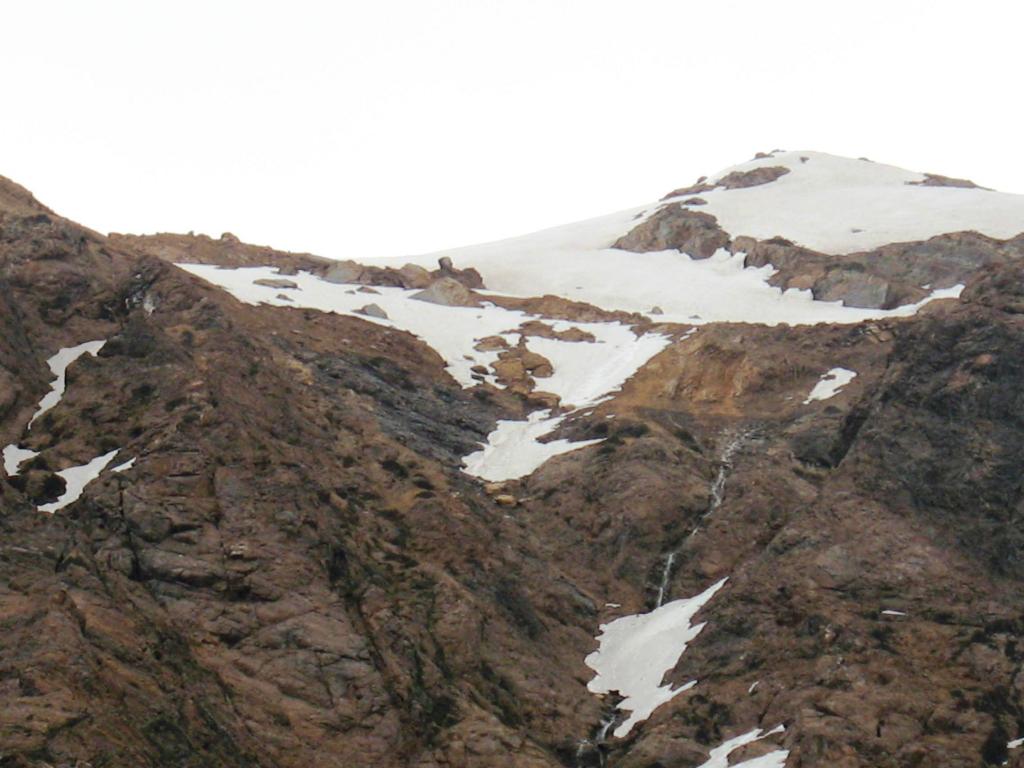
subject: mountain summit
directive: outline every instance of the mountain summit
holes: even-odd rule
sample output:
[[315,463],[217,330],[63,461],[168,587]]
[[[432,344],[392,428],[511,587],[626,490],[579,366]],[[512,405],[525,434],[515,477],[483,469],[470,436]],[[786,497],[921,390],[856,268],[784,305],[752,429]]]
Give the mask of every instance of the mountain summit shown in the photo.
[[1024,584],[1024,197],[980,188],[968,181],[811,152],[771,152],[625,212],[504,241],[404,259],[336,260],[241,243],[235,236],[99,234],[55,214],[14,183],[0,178],[0,619],[0,765],[293,766],[724,768],[1024,765],[1024,690],[1020,654]]

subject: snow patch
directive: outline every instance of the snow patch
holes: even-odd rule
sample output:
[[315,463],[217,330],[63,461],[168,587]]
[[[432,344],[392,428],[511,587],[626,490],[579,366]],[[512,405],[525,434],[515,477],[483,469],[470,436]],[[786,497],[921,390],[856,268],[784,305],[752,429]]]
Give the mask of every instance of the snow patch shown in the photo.
[[554,431],[564,419],[565,415],[551,418],[548,410],[531,412],[525,421],[501,420],[497,422],[497,428],[488,435],[487,443],[483,445],[482,449],[463,458],[464,472],[490,482],[497,482],[529,475],[551,457],[601,442],[600,439],[573,442],[563,439],[542,443],[537,440]]
[[881,615],[893,616],[897,616],[901,617],[903,616],[907,616],[907,613],[901,611],[893,610],[882,610]]
[[[784,726],[780,725],[770,731],[764,732],[759,728],[728,740],[710,752],[709,759],[698,768],[729,768],[728,758],[731,753],[741,747],[775,734],[784,732]],[[776,750],[764,755],[739,763],[733,764],[732,768],[784,768],[788,754],[788,750]]]
[[637,338],[630,328],[617,323],[574,324],[595,336],[597,342],[567,342],[544,338],[530,338],[529,347],[549,359],[554,369],[552,377],[537,380],[539,389],[559,395],[563,404],[575,406],[572,411],[552,418],[549,411],[538,411],[529,415],[527,421],[499,421],[496,430],[492,431],[482,449],[464,458],[465,470],[468,474],[490,481],[510,480],[531,474],[551,457],[601,442],[597,439],[574,442],[561,439],[543,443],[537,441],[554,431],[568,415],[600,403],[616,391],[649,360],[671,343],[669,338],[659,334],[647,334]]
[[856,377],[856,372],[840,367],[836,367],[825,373],[816,384],[808,396],[802,403],[806,405],[814,401],[826,400],[838,394],[840,390]]
[[39,452],[21,448],[15,444],[9,444],[3,450],[2,455],[4,470],[9,477],[13,477],[19,474],[19,469],[21,464],[39,455]]
[[136,456],[127,461],[112,468],[111,471],[115,473],[119,473],[127,471],[131,469],[134,465],[136,461]]
[[40,402],[37,410],[30,420],[28,427],[30,429],[35,421],[46,412],[58,404],[63,396],[66,386],[66,372],[69,365],[87,352],[95,357],[105,343],[105,340],[95,340],[67,348],[62,348],[53,356],[47,360],[47,364],[56,378],[51,385],[51,391],[44,396]]
[[627,735],[634,725],[647,719],[655,709],[696,684],[694,680],[676,688],[661,683],[665,673],[674,667],[687,646],[701,631],[706,624],[691,624],[696,614],[728,580],[723,579],[696,596],[672,601],[647,613],[624,616],[601,626],[598,649],[586,657],[585,663],[597,673],[587,686],[592,693],[602,694],[617,691],[624,697],[617,708],[630,712],[629,717],[615,729],[614,736],[621,738]]
[[38,506],[39,511],[53,513],[71,504],[81,496],[86,486],[98,477],[118,452],[117,448],[110,452],[95,458],[83,465],[68,468],[55,473],[64,479],[66,484],[65,491],[56,501]]
[[528,347],[549,359],[554,369],[553,376],[537,380],[537,389],[559,395],[563,404],[572,404],[577,409],[598,404],[615,392],[647,362],[666,347],[672,340],[661,334],[651,333],[638,337],[630,327],[617,323],[563,323],[555,325],[555,330],[565,330],[558,325],[574,326],[594,335],[596,343],[564,341],[540,337],[529,338]]

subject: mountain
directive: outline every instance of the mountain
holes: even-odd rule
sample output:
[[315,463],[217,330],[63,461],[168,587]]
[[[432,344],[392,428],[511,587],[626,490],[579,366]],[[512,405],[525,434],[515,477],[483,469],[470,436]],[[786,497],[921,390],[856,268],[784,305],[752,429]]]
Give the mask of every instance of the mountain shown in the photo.
[[811,152],[770,152],[629,211],[510,240],[405,259],[333,260],[199,235],[102,235],[60,217],[14,183],[0,178],[0,573],[0,766],[356,766],[573,768],[1024,766],[1024,613],[1024,197],[980,188],[970,182]]

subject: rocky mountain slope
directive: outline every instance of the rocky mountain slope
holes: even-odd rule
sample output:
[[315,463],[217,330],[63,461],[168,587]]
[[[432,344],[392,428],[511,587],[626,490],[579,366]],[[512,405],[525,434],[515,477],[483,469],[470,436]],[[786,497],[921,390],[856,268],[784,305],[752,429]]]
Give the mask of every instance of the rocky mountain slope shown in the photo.
[[1024,528],[1024,200],[958,180],[809,152],[772,152],[633,210],[511,240],[401,260],[336,261],[196,235],[104,236],[57,216],[16,184],[0,178],[0,701],[0,766],[292,766],[762,768],[1024,765]]

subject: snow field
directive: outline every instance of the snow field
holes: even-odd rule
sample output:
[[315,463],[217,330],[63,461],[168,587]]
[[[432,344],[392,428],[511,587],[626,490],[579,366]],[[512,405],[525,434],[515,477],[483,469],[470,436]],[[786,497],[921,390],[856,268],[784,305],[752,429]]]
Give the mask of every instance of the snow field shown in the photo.
[[809,151],[780,152],[723,170],[712,179],[717,181],[731,172],[778,166],[788,168],[790,172],[767,184],[730,190],[720,188],[698,195],[708,203],[697,209],[715,216],[721,227],[734,236],[750,236],[761,240],[781,236],[807,248],[830,254],[843,254],[873,249],[889,243],[925,240],[939,234],[971,230],[1004,240],[1024,231],[1024,196],[977,188],[925,186],[914,183],[924,181],[925,175],[889,165]]

